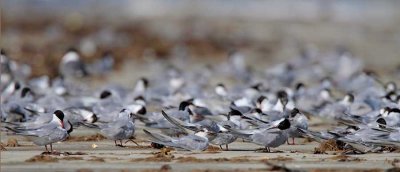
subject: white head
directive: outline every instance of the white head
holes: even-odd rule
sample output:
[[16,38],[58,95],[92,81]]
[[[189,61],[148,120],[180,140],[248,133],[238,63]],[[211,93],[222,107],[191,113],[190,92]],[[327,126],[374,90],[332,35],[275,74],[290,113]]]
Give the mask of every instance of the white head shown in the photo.
[[385,86],[386,93],[387,92],[396,91],[397,87],[396,83],[392,82],[388,82]]
[[78,52],[74,50],[70,50],[63,56],[62,61],[62,63],[65,64],[71,62],[75,62],[79,61],[80,58],[78,53],[76,53]]
[[148,83],[149,85],[147,78],[146,78],[143,77],[139,79],[136,83],[134,90],[135,93],[144,93],[148,87]]
[[349,93],[350,94],[348,94],[343,98],[343,102],[346,104],[350,104],[354,102],[354,96],[353,95]]
[[81,111],[79,111],[81,115],[84,119],[85,122],[93,123],[96,122],[97,118],[97,116],[92,112],[87,110],[81,109],[79,110]]
[[215,87],[215,90],[214,90],[217,95],[220,96],[227,96],[227,91],[225,86],[223,86],[225,85],[221,83],[219,84]]
[[390,108],[389,107],[385,107],[385,108],[380,109],[380,115],[384,116],[382,117],[387,117],[388,116],[390,112]]
[[320,97],[324,100],[328,100],[331,99],[331,94],[329,89],[323,89],[320,93]]

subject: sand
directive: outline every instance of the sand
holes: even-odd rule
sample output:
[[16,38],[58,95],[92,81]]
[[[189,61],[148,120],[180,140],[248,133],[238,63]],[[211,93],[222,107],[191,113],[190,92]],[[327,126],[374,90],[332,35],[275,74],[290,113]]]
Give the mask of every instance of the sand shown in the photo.
[[[323,170],[353,171],[364,170],[381,171],[396,167],[400,167],[400,153],[378,153],[356,154],[343,155],[340,150],[336,151],[325,150],[325,153],[315,153],[315,149],[320,147],[319,143],[307,141],[303,139],[296,139],[297,145],[283,145],[277,148],[273,148],[271,153],[264,153],[255,150],[262,147],[239,140],[229,145],[230,151],[223,151],[214,146],[203,152],[195,152],[172,149],[156,149],[149,147],[150,144],[139,128],[136,137],[140,147],[131,142],[126,143],[126,147],[115,147],[113,141],[96,136],[96,131],[85,129],[78,129],[72,135],[72,139],[60,143],[56,143],[52,146],[59,154],[47,155],[43,154],[44,147],[35,146],[24,137],[16,136],[8,136],[2,133],[1,138],[2,143],[6,143],[8,139],[17,139],[18,143],[16,147],[6,146],[6,150],[1,151],[1,171],[107,171],[111,170],[134,171],[157,171],[161,170],[166,171],[202,171],[206,170],[211,171],[254,171],[295,169],[300,170]],[[76,138],[80,138],[87,141],[80,140]],[[97,139],[86,139],[88,138],[99,138]]]

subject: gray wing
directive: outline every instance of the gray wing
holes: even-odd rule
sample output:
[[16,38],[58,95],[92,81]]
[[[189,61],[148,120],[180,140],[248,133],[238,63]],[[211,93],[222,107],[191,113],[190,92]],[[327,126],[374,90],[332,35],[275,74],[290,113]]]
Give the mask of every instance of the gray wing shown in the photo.
[[172,142],[176,144],[181,148],[188,150],[203,150],[207,149],[209,142],[208,144],[208,139],[204,138],[194,135],[187,135],[187,136],[180,138],[177,140],[173,140]]

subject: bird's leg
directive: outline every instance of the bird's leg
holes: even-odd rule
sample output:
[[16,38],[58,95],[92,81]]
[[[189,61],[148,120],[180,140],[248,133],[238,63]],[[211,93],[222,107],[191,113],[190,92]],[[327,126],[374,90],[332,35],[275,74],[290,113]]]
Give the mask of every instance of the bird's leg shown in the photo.
[[48,153],[49,152],[47,146],[48,145],[45,145],[46,152]]
[[118,140],[120,141],[120,144],[117,144],[117,141],[115,139],[115,146],[121,147],[125,147],[122,145],[122,140]]
[[53,153],[52,144],[50,144],[50,148],[52,154]]
[[290,145],[289,139],[287,139],[287,145]]
[[228,144],[226,144],[225,147],[226,147],[226,151],[230,150],[228,148]]
[[295,145],[295,139],[296,138],[292,137],[292,145]]
[[270,148],[266,146],[265,148],[266,152],[270,153],[268,152],[270,152]]
[[125,144],[129,142],[130,141],[134,143],[138,146],[141,146],[139,144],[132,139],[130,139],[126,141]]
[[219,145],[220,149],[223,150],[222,145]]

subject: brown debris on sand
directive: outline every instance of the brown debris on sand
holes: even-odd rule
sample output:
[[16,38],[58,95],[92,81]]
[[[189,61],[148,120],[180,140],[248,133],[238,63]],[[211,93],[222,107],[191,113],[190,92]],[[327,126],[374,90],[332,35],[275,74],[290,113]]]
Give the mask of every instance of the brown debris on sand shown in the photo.
[[171,166],[167,164],[165,164],[160,167],[160,171],[167,171],[172,170]]
[[75,172],[93,172],[93,170],[82,168],[84,169],[79,169]]
[[269,170],[267,169],[257,169],[250,168],[246,169],[195,169],[191,171],[193,172],[264,172]]
[[105,159],[100,157],[92,156],[91,155],[91,159],[86,160],[88,161],[97,162],[105,162]]
[[313,142],[315,140],[310,137],[305,137],[302,143],[304,144]]
[[[147,169],[139,170],[142,172],[165,172],[172,171],[172,167],[170,165],[166,164],[162,165],[159,169]],[[123,172],[125,172],[124,170]]]
[[323,154],[327,152],[325,151],[343,151],[344,149],[344,144],[336,140],[332,139],[331,139],[321,143],[319,147],[314,149],[314,154]]
[[266,171],[275,171],[288,172],[292,172],[296,171],[288,168],[284,165],[280,165],[266,161],[265,164],[269,166],[269,169],[265,170]]
[[6,151],[8,149],[5,148],[5,144],[1,142],[0,143],[0,151]]
[[87,155],[86,153],[82,152],[62,152],[55,151],[51,152],[44,152],[40,155],[53,155],[62,156],[77,155]]
[[179,157],[175,159],[178,163],[203,163],[222,162],[237,163],[256,162],[265,162],[269,160],[270,159],[251,159],[247,156],[242,156],[230,158],[211,158],[205,159],[188,156],[186,157]]
[[400,167],[400,159],[395,159],[391,161],[388,162],[393,166],[396,167]]
[[222,152],[220,148],[216,146],[210,146],[212,145],[208,146],[208,147],[205,152],[210,153],[218,153]]
[[67,137],[69,138],[65,141],[76,142],[93,141],[99,141],[104,140],[107,138],[102,135],[98,133],[93,135],[87,136],[73,136]]
[[139,162],[146,161],[163,162],[169,162],[173,160],[174,158],[174,154],[173,156],[172,151],[175,149],[169,148],[163,148],[159,151],[161,152],[154,152],[152,156],[144,158],[141,158],[131,159],[131,162]]
[[267,160],[280,161],[293,161],[294,159],[289,157],[279,156],[274,158],[270,158]]
[[37,155],[25,161],[26,162],[58,162],[58,159],[54,157],[46,155]]
[[9,138],[7,142],[6,147],[16,147],[20,146],[18,143],[17,139],[13,138]]
[[395,147],[387,146],[383,146],[382,148],[382,152],[399,152],[400,150],[400,149],[398,149]]
[[179,157],[175,160],[177,160],[177,162],[182,163],[198,163],[215,162],[227,162],[231,160],[227,158],[216,158],[202,159],[194,157],[189,156],[187,157]]
[[328,159],[335,160],[336,160],[340,162],[344,162],[359,161],[366,161],[366,159],[359,158],[357,157],[349,156],[341,154],[340,155],[334,156]]
[[71,161],[76,160],[83,160],[83,157],[79,157],[73,156],[75,157],[70,156],[66,156],[66,157],[59,158],[57,159],[63,160],[67,160]]
[[142,145],[136,146],[138,145],[135,145],[131,146],[125,146],[126,148],[139,149],[152,149],[152,147],[150,146]]

